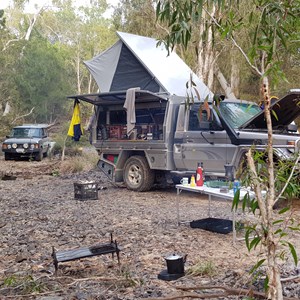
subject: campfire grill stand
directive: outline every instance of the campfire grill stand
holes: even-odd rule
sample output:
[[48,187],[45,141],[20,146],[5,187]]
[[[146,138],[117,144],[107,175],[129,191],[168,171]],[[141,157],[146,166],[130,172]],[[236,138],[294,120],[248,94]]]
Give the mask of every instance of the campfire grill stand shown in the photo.
[[120,249],[118,248],[117,241],[113,241],[112,234],[111,235],[111,239],[109,243],[99,244],[93,246],[74,249],[57,251],[55,249],[53,245],[52,249],[52,253],[53,261],[55,268],[55,273],[57,273],[58,267],[58,263],[63,262],[71,261],[83,258],[112,253],[112,257],[114,260],[114,253],[116,253],[118,261],[118,264],[120,264],[120,260],[119,255]]

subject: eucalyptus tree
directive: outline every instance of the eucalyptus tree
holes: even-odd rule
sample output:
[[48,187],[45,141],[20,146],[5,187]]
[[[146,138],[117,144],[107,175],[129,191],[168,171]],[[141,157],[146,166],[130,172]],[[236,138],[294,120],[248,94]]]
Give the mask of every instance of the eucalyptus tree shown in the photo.
[[[261,225],[263,233],[254,241],[258,243],[262,240],[266,247],[268,299],[283,299],[278,262],[278,250],[281,238],[281,231],[276,231],[274,227],[275,215],[273,208],[277,200],[275,193],[275,184],[273,150],[272,143],[273,138],[270,105],[270,78],[275,83],[285,78],[281,68],[280,51],[289,52],[288,41],[295,41],[299,43],[299,32],[294,30],[299,27],[300,13],[300,1],[266,0],[252,0],[248,15],[242,18],[239,14],[239,1],[233,1],[219,0],[215,1],[195,0],[160,0],[157,5],[157,13],[158,19],[164,22],[168,22],[170,32],[165,38],[166,46],[173,49],[176,44],[182,44],[185,48],[189,47],[195,23],[201,21],[204,13],[212,22],[214,32],[219,32],[222,37],[228,39],[240,52],[254,74],[261,78],[261,92],[264,102],[268,134],[267,158],[268,162],[267,176],[268,180],[266,197],[262,195],[263,186],[256,171],[251,149],[248,153],[248,163],[250,168],[252,179],[261,216]],[[239,44],[238,35],[240,28],[246,27],[251,28],[255,24],[254,30],[250,34],[252,43],[245,48]],[[289,243],[290,250],[297,263],[294,246]],[[213,13],[208,7],[213,2],[217,10]]]
[[48,10],[41,21],[41,29],[44,35],[53,43],[57,43],[69,50],[69,62],[70,66],[75,72],[76,93],[88,92],[95,91],[95,87],[91,78],[82,62],[89,59],[105,49],[114,41],[115,36],[111,29],[110,22],[104,16],[105,11],[107,10],[108,6],[105,0],[96,0],[90,1],[90,6],[82,6],[78,7],[74,5],[74,1],[66,0],[52,0],[56,10]]
[[[6,12],[9,17],[5,34],[2,34],[0,59],[3,58],[7,62],[2,65],[10,65],[8,76],[11,72],[13,80],[0,79],[0,84],[6,83],[8,93],[5,98],[13,102],[14,113],[18,115],[17,110],[22,111],[25,107],[31,110],[28,106],[34,104],[34,117],[41,119],[41,111],[47,112],[48,118],[55,112],[50,104],[37,105],[37,99],[44,99],[39,93],[40,89],[35,86],[37,82],[29,82],[34,76],[23,77],[24,83],[20,78],[24,75],[19,73],[15,77],[16,69],[26,73],[32,72],[32,68],[36,67],[39,74],[42,64],[34,63],[33,58],[28,51],[27,46],[44,64],[44,72],[49,72],[49,80],[58,68],[63,77],[58,74],[57,78],[63,79],[61,84],[51,92],[52,96],[60,91],[64,97],[68,94],[96,91],[96,87],[85,67],[83,61],[91,58],[111,45],[116,37],[110,28],[110,22],[102,16],[107,8],[106,0],[96,0],[90,1],[90,5],[86,7],[79,7],[74,5],[74,1],[66,0],[50,0],[41,7],[36,7],[36,12],[24,12],[24,4],[29,1],[15,0]],[[19,85],[26,85],[28,101],[24,102],[24,94],[18,96]],[[51,70],[44,58],[51,56],[56,68]],[[52,97],[47,90],[48,97],[55,104],[59,104],[62,96]],[[33,39],[36,47],[42,50],[38,52],[31,45]],[[37,95],[33,95],[33,91],[30,87],[36,87]],[[29,67],[27,71],[23,66]],[[12,91],[15,91],[13,98]],[[31,59],[31,64],[27,63]],[[70,85],[74,88],[69,89]],[[56,99],[60,99],[57,103]]]
[[65,60],[68,53],[63,50],[52,46],[46,39],[39,37],[33,37],[24,50],[22,59],[18,61],[16,66],[18,71],[14,77],[15,85],[19,92],[22,102],[23,110],[29,111],[34,108],[32,115],[30,119],[36,122],[48,122],[50,123],[64,115],[65,101],[66,95],[71,93],[72,89],[69,81],[64,79],[73,74],[69,72]]
[[163,28],[160,24],[156,22],[155,9],[155,1],[151,0],[120,0],[119,4],[114,10],[112,18],[113,25],[116,30],[125,32],[129,32],[133,34],[158,38],[162,36],[162,33],[166,33],[166,28]]

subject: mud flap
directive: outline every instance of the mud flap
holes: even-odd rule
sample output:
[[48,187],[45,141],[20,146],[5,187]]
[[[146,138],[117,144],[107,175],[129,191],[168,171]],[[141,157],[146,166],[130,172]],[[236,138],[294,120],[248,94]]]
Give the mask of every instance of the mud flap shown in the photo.
[[113,180],[115,171],[115,165],[111,162],[107,160],[103,159],[100,159],[97,164],[98,168],[111,180]]

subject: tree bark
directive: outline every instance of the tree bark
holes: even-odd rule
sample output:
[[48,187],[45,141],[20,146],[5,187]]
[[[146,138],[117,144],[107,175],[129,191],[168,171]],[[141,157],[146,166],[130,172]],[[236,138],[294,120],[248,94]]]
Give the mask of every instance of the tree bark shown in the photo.
[[[213,49],[213,33],[211,27],[205,28],[204,22],[201,22],[199,29],[198,55],[197,60],[197,70],[196,72],[198,77],[207,85],[211,91],[213,87],[214,73],[214,61],[215,53]],[[214,4],[211,10],[214,15],[216,9]],[[207,18],[205,13],[203,10],[202,15],[202,19]],[[204,33],[206,29],[206,38],[204,41]]]
[[30,20],[29,21],[30,24],[25,35],[24,39],[27,41],[29,41],[31,34],[38,17],[41,13],[43,9],[43,5],[34,15],[32,19]]
[[10,106],[9,102],[6,102],[4,111],[2,115],[3,116],[5,116],[9,114],[11,110],[11,106]]
[[225,77],[221,71],[218,66],[215,66],[215,74],[221,86],[224,91],[226,98],[231,99],[236,99],[236,97],[230,85],[227,81]]
[[239,98],[239,94],[240,78],[240,72],[239,66],[237,62],[237,54],[238,54],[236,49],[232,49],[231,54],[231,77],[230,84],[232,92],[237,98]]
[[81,94],[81,90],[80,75],[80,53],[79,46],[77,50],[76,65],[77,81],[77,90],[78,94]]
[[283,300],[282,291],[282,287],[280,279],[280,275],[278,267],[276,251],[277,246],[275,241],[273,224],[274,217],[274,213],[273,208],[275,201],[275,181],[274,170],[273,147],[273,131],[272,126],[270,106],[270,102],[269,81],[267,76],[263,76],[263,86],[264,108],[268,132],[268,145],[267,149],[268,161],[268,184],[269,184],[265,202],[267,215],[267,221],[268,221],[266,241],[268,252],[267,251],[268,273],[269,282],[268,295],[268,299],[277,300]]

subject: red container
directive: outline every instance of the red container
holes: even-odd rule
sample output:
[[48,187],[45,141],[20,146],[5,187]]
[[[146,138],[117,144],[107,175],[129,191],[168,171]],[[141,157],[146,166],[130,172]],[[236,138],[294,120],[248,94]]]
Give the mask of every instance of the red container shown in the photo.
[[106,159],[112,162],[114,162],[114,155],[107,155]]
[[201,163],[198,163],[198,166],[196,172],[196,186],[203,186],[204,182],[203,175],[203,168]]

